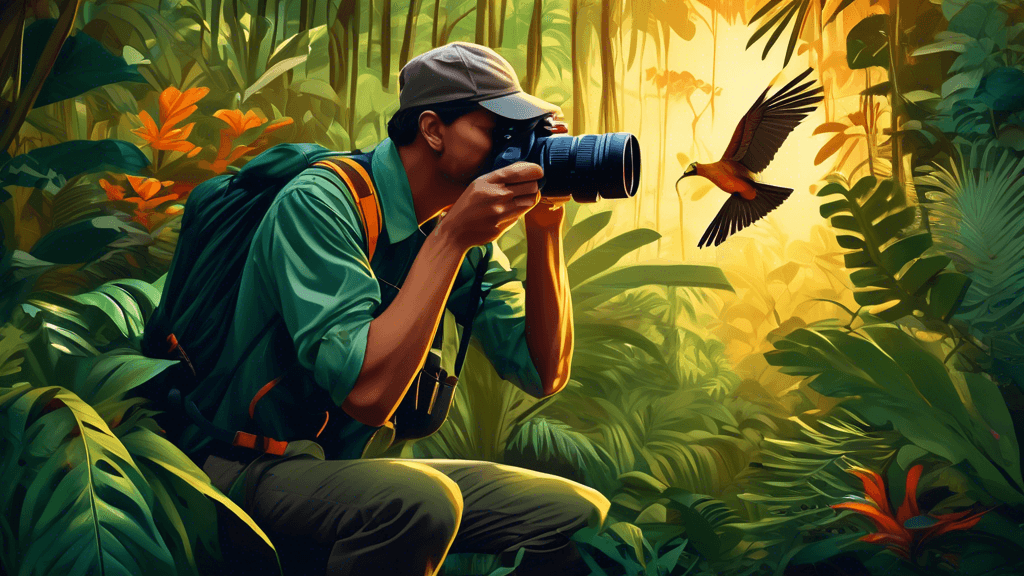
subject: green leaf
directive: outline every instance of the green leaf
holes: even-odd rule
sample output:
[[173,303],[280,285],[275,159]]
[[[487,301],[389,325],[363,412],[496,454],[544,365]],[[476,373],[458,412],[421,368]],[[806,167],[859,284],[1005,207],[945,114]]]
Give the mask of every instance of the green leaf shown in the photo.
[[[926,249],[932,245],[931,235],[926,233],[919,233],[900,239],[880,253],[880,263],[883,269],[890,275],[894,275],[901,271],[906,264],[922,255]],[[883,226],[888,226],[894,235],[904,228],[907,222],[913,223],[913,210],[909,208],[885,219],[876,226],[876,230]]]
[[135,145],[121,140],[107,139],[94,141],[75,140],[35,149],[14,158],[0,171],[0,185],[8,185],[29,186],[48,190],[53,185],[53,193],[63,186],[63,182],[49,184],[54,174],[58,174],[66,180],[81,174],[88,174],[106,170],[135,174],[140,173],[150,162],[143,152]]
[[880,66],[888,69],[890,60],[888,38],[888,14],[877,14],[863,19],[851,29],[847,37],[847,61],[850,69],[863,69],[872,66]]
[[928,293],[928,304],[933,314],[946,322],[954,314],[966,295],[972,280],[963,274],[952,272],[946,272],[938,275]]
[[242,102],[247,101],[249,97],[256,93],[278,77],[307,60],[308,54],[285,59],[275,64],[269,68],[261,75],[259,79],[246,89],[243,94]]
[[[26,573],[119,574],[176,574],[171,555],[153,520],[152,495],[144,478],[129,453],[94,410],[71,392],[57,387],[47,387],[57,392],[54,398],[65,406],[31,423],[26,433],[34,445],[45,442],[51,448],[33,454],[30,466],[37,471],[28,483],[18,529],[18,537],[22,551],[20,568]],[[79,434],[61,442],[73,424]],[[58,421],[65,422],[63,427],[55,426]]]
[[567,266],[567,273],[570,286],[577,286],[590,278],[607,270],[614,265],[625,255],[641,247],[656,241],[662,236],[658,233],[648,229],[638,229],[626,232],[600,245],[589,252],[583,255]]
[[944,270],[951,261],[947,256],[933,256],[918,260],[901,276],[897,280],[901,287],[910,294],[915,294],[930,280],[941,271]]
[[579,223],[572,226],[565,234],[563,238],[563,251],[565,262],[571,262],[576,253],[584,244],[590,240],[609,224],[612,215],[612,211],[605,211],[591,216]]
[[130,226],[115,216],[103,216],[70,224],[50,232],[38,240],[33,247],[30,254],[37,259],[58,264],[73,264],[91,262],[104,254],[109,244],[126,235]]
[[[269,538],[245,512],[210,483],[209,477],[175,446],[160,436],[144,428],[140,428],[125,436],[123,440],[125,444],[137,458],[145,461],[151,466],[179,480],[193,492],[179,495],[179,498],[188,498],[202,496],[227,508],[240,520],[273,552],[274,548]],[[281,573],[280,564],[277,573]]]
[[631,545],[636,556],[642,567],[646,570],[646,564],[643,543],[643,532],[636,526],[627,522],[617,522],[609,526],[608,530],[620,537],[625,543]]
[[[79,31],[65,41],[52,68],[49,73],[32,107],[35,108],[77,96],[97,87],[122,81],[145,82],[144,77],[136,71],[136,66],[127,64],[124,59],[111,53],[99,42],[84,32]],[[27,26],[24,33],[21,78],[21,89],[24,90],[56,26],[57,19],[42,19],[33,22]]]

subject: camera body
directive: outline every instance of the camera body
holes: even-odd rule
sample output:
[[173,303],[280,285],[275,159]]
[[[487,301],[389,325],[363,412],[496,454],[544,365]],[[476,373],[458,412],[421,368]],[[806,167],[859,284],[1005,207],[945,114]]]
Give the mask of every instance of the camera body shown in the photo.
[[544,169],[544,177],[537,182],[542,196],[551,197],[571,196],[577,202],[590,203],[603,199],[632,197],[638,189],[640,173],[640,150],[636,137],[628,133],[610,133],[595,135],[569,136],[567,124],[549,114],[530,120],[517,121],[499,118],[493,135],[494,147],[481,175],[521,161],[539,164]]

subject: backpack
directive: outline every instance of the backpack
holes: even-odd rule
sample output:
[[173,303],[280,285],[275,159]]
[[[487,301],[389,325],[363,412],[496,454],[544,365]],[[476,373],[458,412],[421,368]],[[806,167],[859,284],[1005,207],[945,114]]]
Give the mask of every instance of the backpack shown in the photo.
[[[314,144],[283,143],[270,148],[247,163],[237,173],[217,176],[201,183],[190,194],[183,216],[177,245],[163,288],[160,302],[146,324],[141,344],[142,353],[148,357],[181,361],[138,388],[136,394],[150,400],[162,414],[159,421],[169,439],[176,440],[187,425],[195,423],[204,434],[234,445],[279,455],[288,443],[240,431],[223,430],[213,425],[198,410],[194,402],[185,401],[205,375],[210,374],[219,359],[233,321],[243,270],[254,235],[277,195],[294,178],[309,167],[322,167],[336,173],[350,190],[367,238],[368,258],[372,260],[382,226],[381,207],[369,172],[371,155],[358,150],[341,154]],[[465,329],[461,337],[455,375],[464,361],[470,330]],[[479,304],[485,259],[481,260],[473,290],[475,305]],[[439,373],[440,356],[428,355],[428,367]],[[423,435],[439,427],[436,414],[429,425],[421,424]],[[450,403],[452,382],[448,390],[442,423]],[[433,344],[439,348],[442,336],[440,325]],[[411,411],[402,410],[408,420],[415,420]]]

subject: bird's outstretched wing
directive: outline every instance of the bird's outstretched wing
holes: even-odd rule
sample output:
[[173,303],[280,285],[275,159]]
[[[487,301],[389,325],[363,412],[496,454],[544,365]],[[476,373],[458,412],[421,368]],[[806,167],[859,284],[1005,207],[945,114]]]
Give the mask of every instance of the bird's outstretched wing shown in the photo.
[[796,86],[813,71],[809,68],[790,82],[769,99],[765,100],[770,86],[765,90],[741,120],[722,159],[738,162],[755,174],[764,170],[795,126],[813,110],[815,104],[823,99],[821,87],[810,89],[815,80]]
[[757,182],[749,181],[757,190],[756,198],[749,201],[744,199],[738,194],[731,194],[698,243],[698,249],[712,244],[716,246],[722,243],[729,235],[739,231],[760,219],[780,205],[792,192],[792,188],[785,188]]

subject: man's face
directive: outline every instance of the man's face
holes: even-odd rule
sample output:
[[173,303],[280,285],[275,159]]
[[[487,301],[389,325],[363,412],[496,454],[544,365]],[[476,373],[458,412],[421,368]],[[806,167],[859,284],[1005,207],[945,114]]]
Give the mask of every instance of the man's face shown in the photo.
[[496,125],[497,117],[493,112],[481,109],[461,116],[450,125],[443,128],[444,151],[439,161],[439,167],[444,175],[457,184],[468,186],[485,167],[484,163],[489,159],[493,145],[493,133]]

